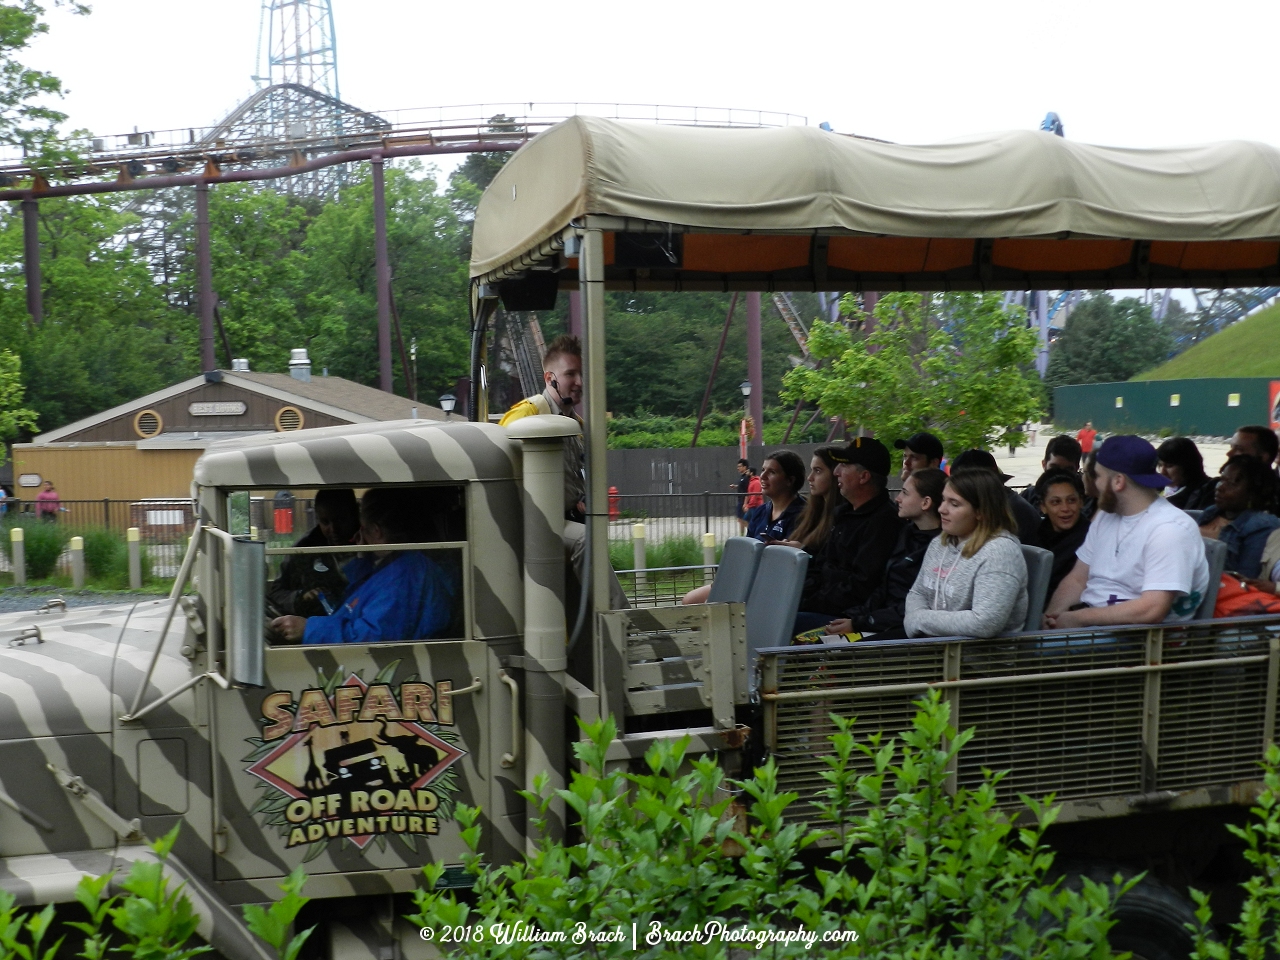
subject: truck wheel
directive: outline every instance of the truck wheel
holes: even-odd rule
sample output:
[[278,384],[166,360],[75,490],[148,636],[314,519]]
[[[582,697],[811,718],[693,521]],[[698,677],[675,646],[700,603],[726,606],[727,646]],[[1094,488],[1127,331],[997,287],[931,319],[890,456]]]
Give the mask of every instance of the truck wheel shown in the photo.
[[[1134,960],[1187,960],[1195,946],[1194,935],[1183,924],[1197,925],[1194,908],[1187,898],[1165,884],[1148,875],[1118,901],[1114,916],[1117,922],[1109,931],[1108,939],[1113,952],[1131,951]],[[1081,875],[1098,882],[1110,884],[1116,872],[1127,878],[1134,876],[1135,870],[1094,865],[1069,874],[1065,882],[1070,887],[1081,889]]]

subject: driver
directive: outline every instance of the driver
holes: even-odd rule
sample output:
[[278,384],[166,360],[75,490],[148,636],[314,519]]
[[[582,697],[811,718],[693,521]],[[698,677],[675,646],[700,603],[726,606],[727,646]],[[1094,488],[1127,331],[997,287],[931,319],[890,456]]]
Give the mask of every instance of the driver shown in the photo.
[[[287,643],[319,644],[388,642],[435,638],[448,632],[457,582],[421,550],[374,552],[351,560],[343,570],[350,584],[340,608],[329,616],[281,616],[272,621],[271,629]],[[419,491],[379,488],[368,491],[361,501],[360,543],[375,545],[418,542],[422,539],[413,519],[420,513]]]
[[[266,599],[278,615],[294,614],[306,617],[330,614],[346,592],[347,581],[339,568],[339,560],[331,554],[301,554],[288,557],[282,565],[279,577],[267,584]],[[316,527],[296,543],[296,547],[347,545],[356,542],[360,527],[359,507],[354,491],[347,489],[326,489],[318,492],[315,498]]]

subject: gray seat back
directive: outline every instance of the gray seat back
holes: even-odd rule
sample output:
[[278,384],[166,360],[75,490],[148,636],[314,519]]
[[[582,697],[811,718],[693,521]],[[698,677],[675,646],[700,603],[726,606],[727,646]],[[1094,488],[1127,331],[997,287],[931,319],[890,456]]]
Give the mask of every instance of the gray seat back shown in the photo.
[[1051,551],[1038,547],[1023,544],[1021,548],[1028,575],[1028,600],[1027,615],[1024,627],[1025,631],[1036,631],[1040,629],[1044,609],[1048,598],[1047,593],[1052,571],[1054,557]]
[[1189,516],[1199,525],[1201,521],[1203,510],[1195,509],[1185,509],[1183,512]]
[[755,652],[761,648],[789,645],[794,637],[794,623],[802,594],[809,557],[804,551],[780,545],[765,546],[746,606],[746,630],[748,653],[749,674],[754,675]]
[[1219,540],[1202,537],[1209,570],[1209,581],[1204,598],[1193,619],[1198,620],[1212,619],[1217,594],[1220,586],[1221,575],[1224,571],[1227,552],[1227,545]]
[[748,599],[765,546],[762,542],[754,538],[734,537],[726,540],[719,565],[707,601],[711,603],[744,603]]

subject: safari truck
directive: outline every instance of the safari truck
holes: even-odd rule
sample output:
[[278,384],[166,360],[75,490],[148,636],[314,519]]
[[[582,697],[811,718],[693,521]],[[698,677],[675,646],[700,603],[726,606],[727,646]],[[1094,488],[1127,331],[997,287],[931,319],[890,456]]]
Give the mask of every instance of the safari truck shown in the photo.
[[[318,948],[332,958],[418,956],[423,946],[402,918],[425,863],[447,864],[446,883],[464,884],[456,804],[483,808],[483,856],[495,864],[521,856],[534,834],[520,789],[566,780],[573,718],[618,717],[610,761],[626,765],[656,740],[682,735],[730,769],[767,750],[805,814],[815,795],[832,712],[858,717],[860,732],[903,729],[920,692],[944,690],[959,725],[979,728],[957,761],[953,783],[971,784],[983,766],[1010,770],[1001,799],[1055,793],[1065,808],[1054,841],[1074,870],[1151,870],[1121,912],[1127,947],[1148,960],[1178,954],[1188,882],[1228,898],[1242,868],[1224,824],[1240,820],[1259,789],[1256,762],[1273,737],[1280,670],[1280,619],[1208,620],[1165,626],[794,647],[783,644],[804,562],[786,547],[766,547],[759,569],[789,569],[789,584],[772,598],[726,562],[722,580],[744,579],[746,602],[608,610],[605,290],[914,290],[1259,285],[1280,271],[1280,155],[1258,144],[1143,152],[1086,147],[1034,132],[932,147],[903,147],[807,129],[720,130],[636,125],[578,116],[531,141],[497,175],[478,208],[472,256],[474,422],[394,422],[300,431],[213,444],[196,465],[193,495],[199,519],[169,598],[132,605],[0,618],[0,885],[28,904],[70,901],[77,881],[149,855],[145,840],[182,826],[167,868],[188,883],[205,938],[228,960],[268,956],[239,920],[239,904],[269,901],[292,868],[305,867]],[[409,543],[317,548],[322,553],[422,550],[454,579],[453,610],[444,635],[401,642],[282,646],[267,639],[265,587],[285,558],[317,549],[271,546],[251,536],[248,505],[252,496],[397,487],[414,496],[422,539]],[[580,427],[567,417],[530,417],[503,428],[489,422],[485,382],[487,329],[501,299],[509,309],[544,309],[561,289],[581,290],[587,383],[587,587],[577,608],[566,609],[562,442]],[[563,812],[554,810],[547,829],[563,831]]]

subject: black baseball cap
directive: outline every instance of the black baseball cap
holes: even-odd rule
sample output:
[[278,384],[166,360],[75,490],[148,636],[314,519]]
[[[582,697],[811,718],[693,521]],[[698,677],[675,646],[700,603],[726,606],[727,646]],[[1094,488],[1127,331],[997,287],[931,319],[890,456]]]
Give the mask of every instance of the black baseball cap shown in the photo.
[[874,438],[860,436],[845,446],[831,448],[830,457],[834,462],[860,465],[871,472],[887,477],[891,470],[891,455],[882,442]]
[[952,471],[963,469],[980,469],[987,470],[997,473],[1004,483],[1011,479],[1013,475],[1007,474],[1000,470],[993,455],[987,451],[976,449],[965,450],[955,458],[951,466]]
[[916,453],[922,454],[931,459],[943,460],[944,456],[944,450],[941,441],[933,434],[926,432],[918,432],[907,438],[895,440],[894,445],[896,449],[909,449]]

